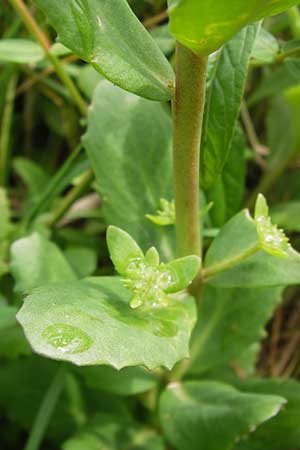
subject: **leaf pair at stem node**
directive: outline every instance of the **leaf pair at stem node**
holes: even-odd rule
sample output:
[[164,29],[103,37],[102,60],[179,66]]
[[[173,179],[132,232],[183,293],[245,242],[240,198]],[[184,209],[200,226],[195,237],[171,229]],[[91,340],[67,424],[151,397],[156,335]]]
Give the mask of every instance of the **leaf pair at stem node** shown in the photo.
[[166,307],[171,300],[169,294],[174,294],[187,288],[199,272],[201,260],[198,256],[192,255],[177,259],[169,263],[161,263],[157,250],[153,246],[144,254],[142,250],[131,236],[124,231],[114,226],[109,226],[107,234],[107,242],[111,259],[117,272],[123,277],[123,282],[126,287],[131,290],[133,295],[129,305],[133,308],[143,307],[146,308]]

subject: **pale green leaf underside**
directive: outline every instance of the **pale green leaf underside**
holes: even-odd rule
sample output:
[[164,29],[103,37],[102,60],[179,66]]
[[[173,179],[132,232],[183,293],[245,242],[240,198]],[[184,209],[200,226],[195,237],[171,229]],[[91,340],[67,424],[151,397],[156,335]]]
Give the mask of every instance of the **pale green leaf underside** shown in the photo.
[[62,3],[61,0],[35,0],[36,4],[41,8],[58,34],[59,41],[84,60],[92,64],[94,68],[111,81],[124,89],[151,100],[166,101],[170,99],[174,88],[174,74],[170,65],[152,38],[135,16],[125,0],[69,0]]
[[171,369],[176,362],[188,356],[190,335],[196,319],[196,312],[193,298],[187,296],[181,300],[176,300],[167,308],[157,308],[150,311],[132,311],[129,305],[131,294],[117,277],[91,278],[85,281],[50,285],[37,289],[25,299],[25,303],[18,314],[18,318],[33,349],[38,353],[54,359],[70,361],[78,365],[88,365],[107,364],[119,369],[126,366],[141,365],[151,369],[161,366]]
[[169,441],[175,445],[177,450],[230,450],[235,442],[248,434],[259,425],[277,414],[285,402],[283,398],[277,396],[242,393],[231,386],[221,383],[210,381],[200,382],[172,383],[163,394],[160,401],[160,414],[163,427]]
[[247,25],[268,16],[279,13],[297,4],[297,0],[232,0],[169,0],[170,29],[179,42],[200,54],[205,55],[211,54],[219,48],[228,40],[241,29]]
[[122,228],[131,235],[145,251],[151,246],[156,247],[163,260],[171,260],[173,255],[166,234],[174,235],[174,229],[157,227],[144,216],[149,212],[154,211],[159,207],[161,198],[172,198],[172,180],[171,119],[161,104],[147,101],[122,90],[105,80],[98,85],[94,94],[92,105],[89,112],[87,132],[83,138],[83,142],[94,170],[96,178],[96,185],[103,201],[103,208],[104,217],[107,223]]

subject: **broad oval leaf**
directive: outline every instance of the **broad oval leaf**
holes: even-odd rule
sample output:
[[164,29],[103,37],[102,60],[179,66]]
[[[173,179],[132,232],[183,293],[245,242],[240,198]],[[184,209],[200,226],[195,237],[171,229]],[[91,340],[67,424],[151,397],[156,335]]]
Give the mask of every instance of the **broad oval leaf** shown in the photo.
[[111,1],[97,0],[70,0],[62,4],[61,0],[35,0],[36,4],[41,8],[58,34],[59,41],[84,60],[92,64],[97,71],[114,83],[124,89],[151,100],[166,101],[170,99],[174,89],[174,74],[171,66],[153,39],[136,17],[131,10],[126,0],[115,0]]
[[160,415],[163,428],[169,441],[179,450],[230,450],[236,441],[248,434],[259,425],[277,414],[286,401],[282,397],[247,393],[242,393],[229,385],[212,381],[202,381],[200,382],[172,383],[163,394],[160,401]]
[[85,281],[49,285],[34,290],[32,294],[26,298],[23,306],[17,316],[33,349],[38,353],[54,359],[69,361],[79,365],[88,365],[107,364],[119,369],[128,366],[142,365],[150,369],[162,366],[171,369],[175,363],[189,355],[189,340],[196,318],[196,310],[193,297],[188,297],[178,300],[174,299],[168,308],[154,308],[150,311],[132,310],[129,305],[131,294],[117,277],[91,278]]
[[223,0],[168,0],[169,6],[169,12],[171,25],[170,30],[176,36],[177,40],[187,47],[202,55],[207,55],[212,53],[220,47],[242,28],[267,16],[277,14],[299,3],[297,0],[246,0],[227,0],[226,2]]
[[170,244],[169,236],[174,236],[174,230],[155,226],[145,217],[147,213],[154,211],[159,207],[161,198],[172,198],[172,152],[171,148],[172,132],[171,120],[169,115],[160,104],[147,101],[122,90],[104,80],[96,88],[89,113],[87,133],[83,136],[83,141],[96,176],[96,186],[103,201],[102,209],[106,223],[120,227],[130,234],[144,250],[152,246],[156,247],[163,260],[170,260],[173,256],[173,248]]
[[66,281],[76,280],[76,275],[60,250],[55,244],[49,241],[39,233],[35,232],[29,236],[15,241],[11,247],[11,262],[10,267],[16,282],[15,290],[19,292],[27,292],[36,287],[50,283]]

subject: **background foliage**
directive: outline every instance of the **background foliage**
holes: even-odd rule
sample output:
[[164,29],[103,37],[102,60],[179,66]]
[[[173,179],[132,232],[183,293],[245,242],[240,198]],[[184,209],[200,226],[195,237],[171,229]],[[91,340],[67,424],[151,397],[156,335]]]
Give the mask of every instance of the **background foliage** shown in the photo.
[[[173,274],[177,289],[167,291],[173,294],[190,283],[199,262],[175,260],[174,217],[172,185],[172,133],[170,99],[174,91],[175,38],[169,31],[165,0],[137,0],[122,2],[40,0],[25,2],[38,28],[28,30],[13,0],[0,7],[0,436],[1,449],[126,450],[300,450],[299,315],[300,261],[294,254],[280,260],[267,246],[239,265],[210,277],[210,270],[258,244],[257,225],[243,208],[250,208],[252,216],[256,198],[261,191],[268,199],[272,221],[285,229],[295,250],[300,250],[299,154],[300,150],[300,12],[294,1],[287,1],[277,10],[264,0],[262,10],[249,13],[243,22],[225,30],[221,40],[204,49],[202,33],[211,17],[203,15],[203,27],[193,23],[182,41],[181,2],[171,2],[171,30],[183,43],[195,36],[199,54],[223,47],[209,56],[201,161],[201,209],[205,252],[204,273],[207,277],[197,320],[195,302],[190,295],[177,296],[168,309],[130,310],[131,296],[116,274],[125,259],[112,263],[106,243],[107,225],[123,228],[137,243],[121,238],[119,246],[126,261],[123,278],[131,255],[146,259],[146,266]],[[283,14],[254,23],[265,15],[292,7]],[[224,2],[214,2],[218,14],[222,19]],[[186,2],[195,16],[199,2]],[[155,252],[145,252],[155,245],[162,261],[158,261]],[[190,359],[172,367],[188,355],[191,334]]]

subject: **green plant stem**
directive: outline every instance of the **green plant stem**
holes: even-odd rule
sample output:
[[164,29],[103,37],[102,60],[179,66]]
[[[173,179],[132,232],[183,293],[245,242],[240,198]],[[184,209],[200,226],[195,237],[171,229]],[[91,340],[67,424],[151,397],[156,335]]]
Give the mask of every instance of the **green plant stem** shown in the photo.
[[50,50],[50,44],[47,38],[31,14],[29,10],[22,0],[9,0],[12,5],[16,11],[20,14],[26,26],[29,31],[35,38],[39,43],[43,49],[48,60],[50,61],[62,83],[65,85],[78,109],[83,116],[87,116],[87,105],[85,101],[78,90],[73,81],[66,71],[63,65],[60,61]]
[[285,59],[290,58],[288,57],[299,56],[300,54],[300,50],[298,46],[297,48],[293,48],[284,52],[280,53],[275,57],[273,61],[268,62],[264,62],[253,60],[251,63],[252,66],[256,67],[260,67],[282,63]]
[[63,389],[65,381],[65,370],[62,366],[57,372],[52,381],[47,391],[46,392],[32,427],[30,435],[26,444],[23,450],[38,450],[42,441],[48,425],[55,408]]
[[198,56],[177,42],[176,55],[176,90],[173,102],[173,140],[174,162],[174,188],[176,219],[176,228],[177,250],[178,256],[184,256],[194,254],[198,256],[202,254],[202,249],[200,230],[199,197],[199,176],[200,154],[201,134],[205,101],[205,85],[206,79],[207,57]]
[[294,38],[300,38],[300,13],[298,5],[296,5],[288,10],[288,12],[290,20],[290,25]]
[[73,204],[90,185],[94,178],[94,172],[90,169],[84,173],[81,178],[79,183],[71,189],[69,193],[65,196],[58,208],[52,213],[51,217],[47,223],[47,226],[54,227],[65,214]]
[[219,273],[234,267],[255,254],[261,250],[261,246],[259,242],[258,243],[249,248],[237,255],[231,258],[226,259],[219,263],[214,264],[202,270],[202,278],[204,281],[209,279],[213,277]]
[[0,133],[0,186],[5,186],[7,181],[8,169],[9,162],[10,142],[10,133],[11,129],[14,106],[15,95],[18,76],[16,72],[13,72],[9,81],[6,93],[5,103],[3,113],[1,126]]
[[288,50],[279,54],[276,58],[274,62],[274,63],[278,63],[282,62],[286,59],[293,56],[299,56],[300,52],[300,49],[298,48],[295,48]]

